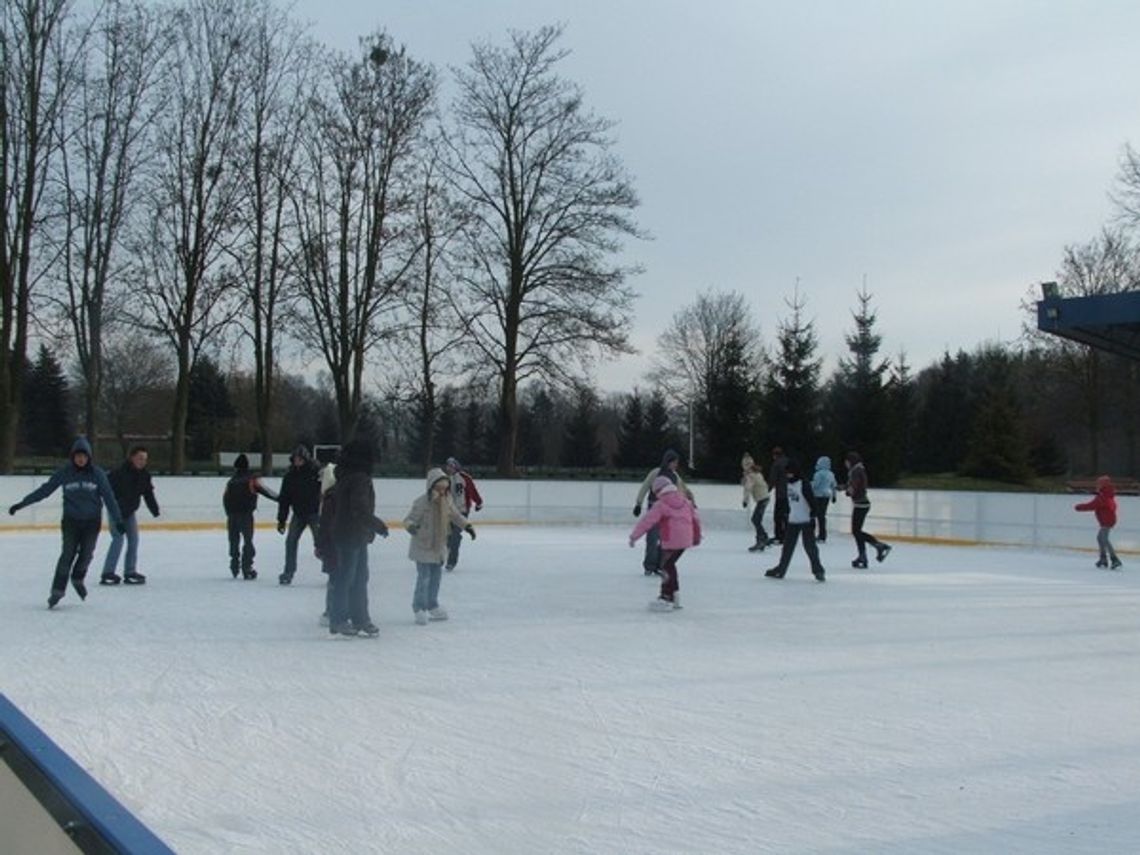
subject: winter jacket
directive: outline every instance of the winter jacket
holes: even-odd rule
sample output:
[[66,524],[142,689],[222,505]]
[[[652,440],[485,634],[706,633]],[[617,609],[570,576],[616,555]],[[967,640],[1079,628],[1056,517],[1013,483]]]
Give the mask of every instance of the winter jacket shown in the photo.
[[767,500],[769,496],[769,487],[762,473],[757,469],[744,471],[741,481],[743,492],[743,501],[746,507],[751,500],[757,503]]
[[[122,514],[111,485],[104,470],[94,464],[90,445],[84,437],[78,437],[72,446],[68,463],[59,469],[42,485],[34,490],[12,507],[17,510],[42,500],[59,488],[63,491],[63,518],[80,521],[101,520],[103,505],[107,507],[112,523],[117,527],[123,523]],[[87,455],[87,464],[81,468],[74,463],[75,454],[82,452]]]
[[159,513],[159,507],[155,497],[150,473],[145,468],[139,469],[128,459],[109,474],[109,481],[113,490],[122,515],[126,518],[136,513],[140,506],[140,501],[145,501],[151,515],[157,517]]
[[247,469],[240,469],[227,481],[223,495],[223,507],[227,515],[253,513],[257,506],[257,498],[259,494],[273,501],[277,500],[276,494],[266,488],[260,483],[260,479]]
[[290,508],[298,517],[309,517],[319,512],[321,499],[321,488],[320,471],[312,461],[306,457],[300,465],[290,467],[283,477],[279,494],[277,518],[279,524],[284,525],[288,520]]
[[442,564],[446,557],[448,535],[452,524],[462,528],[467,526],[467,520],[458,510],[448,494],[443,494],[442,507],[432,498],[432,487],[441,480],[451,480],[441,469],[434,468],[427,473],[425,492],[416,497],[402,524],[412,537],[407,554],[413,562],[429,564]]
[[845,493],[852,499],[854,507],[870,507],[870,501],[868,495],[868,477],[864,463],[860,461],[851,466],[848,473],[848,481]]
[[672,468],[671,463],[679,458],[677,452],[670,449],[665,452],[660,466],[650,470],[640,487],[635,502],[639,508],[648,499],[648,507],[652,507],[657,500],[651,489],[654,480],[660,476],[666,477],[676,485],[678,490],[688,498],[695,505],[695,499],[691,491],[687,486],[678,472]]
[[815,471],[811,483],[812,494],[817,498],[834,499],[837,489],[837,482],[834,474],[831,470],[831,459],[825,455],[817,459]]
[[645,515],[640,518],[630,535],[630,543],[635,542],[655,525],[659,526],[661,549],[673,550],[686,549],[699,544],[701,539],[701,530],[699,516],[693,504],[674,487],[658,495],[657,500]]
[[335,497],[335,511],[332,522],[332,539],[338,548],[358,548],[372,542],[377,534],[386,537],[388,533],[385,523],[375,516],[375,494],[371,469],[372,463],[370,453],[364,444],[354,442],[342,447],[340,461],[335,470],[336,482],[330,493]]
[[1075,511],[1093,511],[1100,526],[1110,528],[1116,525],[1117,519],[1117,505],[1114,486],[1107,478],[1098,479],[1098,490],[1093,499],[1088,502],[1075,505]]
[[774,491],[778,499],[783,499],[786,493],[788,457],[782,453],[774,457],[774,458],[769,470],[768,482],[770,490]]
[[481,510],[483,501],[472,477],[466,471],[460,470],[450,476],[450,487],[454,506],[462,510],[465,515],[470,513],[472,506],[477,510]]
[[789,505],[788,524],[805,525],[810,523],[812,519],[814,494],[810,483],[796,475],[790,475],[787,484],[787,497]]

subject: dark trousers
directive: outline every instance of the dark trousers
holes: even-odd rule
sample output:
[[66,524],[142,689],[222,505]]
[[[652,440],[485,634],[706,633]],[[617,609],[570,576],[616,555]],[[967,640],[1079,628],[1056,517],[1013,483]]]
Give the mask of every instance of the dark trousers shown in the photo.
[[449,571],[454,568],[458,562],[459,551],[464,529],[452,523],[450,525],[447,543],[447,554],[446,567]]
[[789,523],[786,532],[781,551],[779,562],[775,569],[780,577],[785,574],[795,550],[797,538],[802,537],[804,549],[808,556],[812,572],[817,578],[823,578],[825,571],[820,561],[819,554],[814,535],[814,525],[811,521],[807,523]]
[[62,537],[61,552],[56,565],[52,586],[52,593],[64,593],[69,578],[80,581],[84,579],[93,556],[101,525],[101,519],[87,520],[78,520],[65,517],[61,522],[61,533]]
[[660,571],[663,577],[661,585],[660,598],[672,601],[679,588],[679,580],[678,571],[676,566],[677,562],[685,550],[681,549],[673,550],[661,549],[662,565]]
[[243,571],[251,570],[256,552],[253,544],[254,516],[252,512],[227,514],[227,531],[229,547],[230,569],[235,570],[240,567]]
[[863,531],[864,522],[870,510],[870,505],[866,506],[857,506],[853,509],[851,530],[856,543],[859,558],[866,560],[866,548],[868,544],[878,549],[885,545],[872,535]]
[[763,524],[763,520],[764,514],[770,499],[766,498],[756,502],[755,507],[751,516],[751,521],[756,533],[756,543],[761,544],[766,544],[768,540],[768,536]]
[[643,568],[646,575],[657,573],[661,570],[662,552],[660,544],[660,534],[659,527],[655,525],[646,534],[645,549],[643,559]]
[[291,518],[286,532],[284,575],[292,579],[296,571],[298,548],[300,539],[306,528],[310,529],[315,544],[318,534],[319,514],[302,514],[294,513]]
[[830,501],[830,497],[816,497],[813,501],[813,518],[816,525],[816,539],[820,542],[826,541],[827,537],[827,514]]
[[330,587],[327,599],[330,629],[334,631],[350,621],[360,630],[371,623],[368,598],[369,570],[367,544],[348,545],[340,543],[336,545],[337,562],[330,574]]
[[786,495],[783,496],[777,495],[774,506],[773,515],[774,537],[777,541],[783,542],[788,525],[788,521],[790,510],[790,505]]

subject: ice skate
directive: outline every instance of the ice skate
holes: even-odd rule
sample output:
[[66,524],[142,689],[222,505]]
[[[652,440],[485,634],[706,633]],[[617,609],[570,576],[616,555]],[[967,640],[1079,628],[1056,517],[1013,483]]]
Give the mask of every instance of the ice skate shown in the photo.
[[876,551],[876,560],[880,563],[884,561],[893,548],[887,544],[881,544]]
[[748,548],[748,552],[763,552],[767,545],[765,542],[758,541]]
[[87,595],[87,590],[84,582],[82,579],[72,578],[71,581],[72,586],[82,601],[85,600]]
[[445,609],[441,607],[428,610],[428,616],[430,621],[447,621],[449,616]]
[[1111,563],[1111,570],[1121,570],[1122,566],[1122,562],[1118,558],[1114,558]]
[[370,622],[359,628],[359,633],[369,638],[374,638],[378,636],[380,632],[379,628],[374,624]]
[[869,566],[866,557],[858,557],[851,562],[852,568],[859,569],[865,569]]
[[781,571],[777,568],[771,568],[763,574],[768,578],[779,579],[784,579],[785,573]]
[[427,624],[429,619],[427,611],[420,610],[415,612],[414,619],[416,624],[422,626]]
[[114,573],[105,574],[100,577],[100,585],[117,585],[121,583],[122,579],[118,574]]
[[282,572],[278,578],[279,584],[283,586],[287,586],[291,584],[292,580],[292,575]]
[[1096,562],[1095,566],[1098,568],[1108,568],[1108,563],[1106,557],[1102,557]]
[[663,612],[670,612],[675,609],[675,605],[673,601],[662,597],[660,597],[655,600],[650,602],[649,607],[650,611]]
[[146,583],[146,576],[140,573],[134,572],[129,572],[124,575],[124,583],[128,585],[141,585]]
[[334,626],[330,626],[329,633],[335,637],[343,637],[348,638],[358,636],[358,629],[350,623],[346,622]]
[[63,590],[53,589],[48,599],[48,608],[53,609],[60,601],[63,597],[65,593]]

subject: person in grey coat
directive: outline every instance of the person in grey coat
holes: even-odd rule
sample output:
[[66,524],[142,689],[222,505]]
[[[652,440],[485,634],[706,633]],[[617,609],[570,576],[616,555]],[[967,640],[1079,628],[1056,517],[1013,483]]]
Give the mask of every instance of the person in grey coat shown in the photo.
[[471,539],[475,539],[475,530],[464,515],[456,508],[449,495],[451,480],[448,474],[436,467],[427,472],[425,492],[416,497],[402,524],[412,537],[407,555],[416,564],[417,576],[412,605],[416,624],[423,625],[430,620],[447,620],[447,612],[439,605],[438,598],[443,563],[448,553],[448,539],[451,526],[455,526],[466,532]]
[[104,470],[94,464],[91,447],[85,437],[75,439],[69,455],[69,462],[54,473],[49,480],[9,508],[9,513],[13,515],[23,508],[49,497],[58,487],[63,492],[63,512],[61,522],[62,548],[56,565],[48,603],[50,610],[65,596],[68,578],[81,600],[86,598],[85,576],[93,556],[102,521],[103,505],[107,507],[113,527],[121,534],[126,532],[126,526],[109,480]]

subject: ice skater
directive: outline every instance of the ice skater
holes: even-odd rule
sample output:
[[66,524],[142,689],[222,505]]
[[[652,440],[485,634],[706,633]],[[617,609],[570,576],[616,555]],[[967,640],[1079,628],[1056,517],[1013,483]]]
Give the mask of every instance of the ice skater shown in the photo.
[[828,505],[836,501],[837,487],[837,481],[831,469],[831,459],[826,456],[820,456],[817,461],[811,484],[813,499],[813,518],[817,527],[816,532],[816,540],[820,543],[826,542],[827,536],[827,519]]
[[1109,476],[1103,475],[1096,480],[1097,491],[1093,499],[1088,502],[1075,505],[1077,511],[1094,511],[1098,525],[1097,540],[1099,556],[1096,566],[1100,568],[1110,567],[1114,570],[1120,570],[1122,565],[1110,541],[1110,534],[1117,521],[1117,505],[1114,486]]
[[57,470],[46,482],[9,508],[10,515],[49,496],[59,487],[64,492],[61,525],[61,552],[57,562],[48,600],[48,608],[53,609],[65,595],[68,579],[82,601],[86,598],[85,576],[93,556],[102,523],[102,509],[106,505],[114,529],[121,534],[127,529],[106,473],[94,464],[91,447],[85,437],[78,437],[72,446],[67,464]]
[[[679,474],[680,456],[675,450],[669,449],[663,453],[661,465],[650,470],[640,487],[635,500],[633,515],[638,518],[642,511],[642,503],[647,500],[649,509],[652,509],[657,497],[651,488],[657,477],[666,477],[688,499],[691,504],[696,505],[693,495]],[[645,549],[643,559],[643,571],[646,576],[660,575],[662,571],[662,553],[659,532],[652,527],[647,530]]]
[[789,459],[780,446],[775,446],[772,451],[772,460],[769,470],[768,482],[769,488],[775,496],[773,508],[773,536],[768,544],[783,543],[789,512],[789,507],[786,486],[786,468]]
[[670,611],[681,608],[677,562],[686,549],[699,545],[701,540],[700,520],[695,506],[668,477],[661,475],[654,479],[651,489],[657,501],[636,524],[629,536],[629,544],[632,549],[641,536],[655,530],[659,533],[662,581],[659,597],[649,605],[655,611]]
[[[445,466],[446,474],[449,478],[452,502],[466,521],[473,509],[476,513],[482,510],[483,500],[472,477],[462,467],[459,461],[454,457],[448,457]],[[449,532],[446,571],[453,571],[457,565],[462,535],[466,526],[466,522],[462,525],[451,525]]]
[[769,502],[769,488],[760,467],[755,462],[751,455],[746,452],[741,459],[742,473],[741,481],[743,492],[742,507],[747,509],[751,500],[755,505],[750,520],[755,532],[755,543],[747,550],[751,552],[760,552],[766,548],[769,538],[763,524],[763,518]]
[[290,585],[296,572],[299,541],[306,528],[310,529],[315,545],[318,533],[321,492],[320,472],[306,446],[301,443],[293,452],[290,459],[290,467],[283,477],[278,498],[277,525],[278,534],[286,534],[284,569],[277,579],[281,585]]
[[254,525],[254,515],[259,494],[277,502],[277,496],[261,484],[259,479],[250,472],[248,457],[242,452],[234,460],[234,473],[227,482],[223,494],[223,507],[226,514],[231,575],[236,579],[240,572],[244,580],[252,580],[258,578],[253,566],[256,551],[253,543]]
[[873,546],[876,551],[876,560],[881,563],[891,551],[892,547],[864,531],[863,526],[871,506],[868,494],[868,478],[865,466],[859,452],[851,451],[845,456],[845,465],[848,471],[848,478],[845,493],[852,499],[853,507],[851,529],[857,548],[857,556],[852,562],[852,567],[858,569],[866,569],[868,565],[866,551],[867,544]]
[[448,620],[448,613],[439,605],[438,596],[442,573],[442,566],[449,549],[448,542],[450,531],[455,527],[466,532],[473,541],[476,535],[473,527],[454,505],[450,498],[451,477],[441,469],[433,468],[426,475],[426,491],[416,497],[402,524],[411,536],[408,557],[415,563],[417,574],[412,601],[415,624],[424,625],[431,621]]
[[811,484],[800,477],[799,465],[793,460],[788,460],[785,467],[788,505],[788,519],[778,564],[764,573],[767,578],[783,579],[795,550],[797,539],[802,538],[804,549],[808,557],[813,575],[818,582],[825,582],[825,570],[821,563],[814,533],[813,506],[813,496]]
[[[147,466],[149,457],[148,449],[140,444],[130,449],[127,459],[109,475],[109,481],[119,506],[125,526],[125,534],[113,528],[111,534],[111,542],[103,564],[100,580],[101,585],[116,585],[123,581],[128,585],[146,584],[146,576],[137,570],[139,534],[137,514],[141,502],[145,501],[151,516],[157,518],[160,512]],[[127,545],[124,561],[124,575],[120,578],[116,570],[124,539]]]

